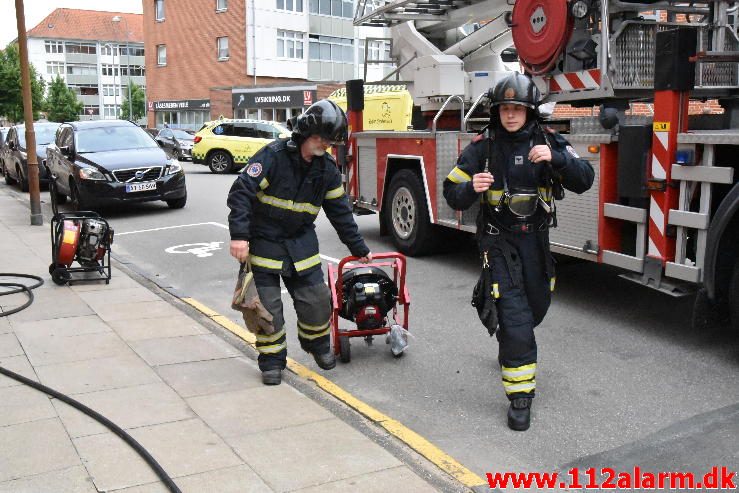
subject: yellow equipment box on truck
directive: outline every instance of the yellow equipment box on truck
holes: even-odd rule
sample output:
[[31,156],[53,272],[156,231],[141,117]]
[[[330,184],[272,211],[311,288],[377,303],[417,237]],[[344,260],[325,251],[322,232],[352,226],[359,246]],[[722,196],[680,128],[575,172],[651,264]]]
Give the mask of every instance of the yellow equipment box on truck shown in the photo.
[[[413,99],[404,84],[390,85],[369,84],[364,86],[364,95],[365,106],[363,114],[364,131],[379,130],[390,130],[407,131],[411,125],[412,119]],[[331,93],[328,98],[334,102],[346,111],[347,105],[345,87]]]

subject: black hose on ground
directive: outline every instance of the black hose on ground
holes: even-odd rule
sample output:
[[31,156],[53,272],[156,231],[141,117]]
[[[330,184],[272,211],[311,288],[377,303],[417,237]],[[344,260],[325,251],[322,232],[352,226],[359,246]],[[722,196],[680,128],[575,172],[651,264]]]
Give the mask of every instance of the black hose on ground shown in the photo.
[[[99,413],[70,397],[40,383],[25,377],[0,366],[0,374],[4,375],[60,400],[84,413],[105,426],[136,451],[154,471],[171,493],[181,493],[181,491],[171,478],[161,466],[144,447],[123,429]],[[23,310],[33,302],[34,298],[31,290],[41,286],[44,282],[42,278],[30,275],[10,273],[0,273],[0,277],[25,278],[36,279],[37,283],[31,286],[27,286],[19,283],[0,283],[1,287],[16,287],[16,289],[0,293],[1,296],[23,292],[30,298],[24,305],[6,312],[0,313],[0,316],[6,316]]]

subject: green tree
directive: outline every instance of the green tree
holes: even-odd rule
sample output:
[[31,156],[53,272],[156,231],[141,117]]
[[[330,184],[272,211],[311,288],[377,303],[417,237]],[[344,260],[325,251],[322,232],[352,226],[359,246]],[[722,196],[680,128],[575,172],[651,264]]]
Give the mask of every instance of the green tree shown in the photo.
[[[19,49],[17,43],[11,43],[4,50],[0,50],[0,115],[4,115],[7,119],[13,122],[19,122],[24,120],[22,93]],[[42,108],[45,83],[36,71],[35,67],[31,64],[30,71],[33,113],[34,119],[38,118],[39,112]]]
[[49,87],[49,92],[45,104],[45,108],[48,120],[55,122],[62,122],[79,120],[79,116],[84,106],[82,102],[78,100],[76,94],[69,88],[61,77],[57,75],[53,80]]
[[130,91],[131,97],[133,118],[130,118],[129,111],[128,90],[124,91],[124,98],[121,105],[121,118],[127,120],[137,121],[145,116],[146,112],[145,103],[145,94],[142,88],[133,82],[129,82]]

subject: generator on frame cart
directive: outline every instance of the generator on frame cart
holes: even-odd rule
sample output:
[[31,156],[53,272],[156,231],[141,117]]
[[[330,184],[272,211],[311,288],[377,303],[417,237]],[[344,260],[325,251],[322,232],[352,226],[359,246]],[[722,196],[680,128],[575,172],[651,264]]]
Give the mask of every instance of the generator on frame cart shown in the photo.
[[[351,263],[358,261],[357,257],[344,257],[337,266],[328,264],[328,282],[331,293],[332,313],[330,321],[334,352],[344,364],[351,361],[350,338],[363,337],[368,345],[371,345],[375,336],[385,335],[394,357],[402,356],[407,346],[408,326],[410,299],[406,282],[406,257],[399,253],[376,253],[369,264]],[[355,323],[355,327],[350,329],[340,329],[340,319]],[[402,320],[399,320],[399,305],[402,306]]]
[[[111,277],[110,251],[114,233],[108,222],[95,211],[80,211],[62,212],[58,210],[55,178],[47,167],[47,176],[51,177],[49,184],[53,216],[51,220],[51,231],[52,261],[48,268],[54,284],[63,285],[73,282],[105,281],[108,285]],[[98,275],[84,275],[91,272]]]
[[523,71],[531,76],[548,102],[569,104],[573,111],[550,122],[595,169],[595,184],[583,195],[570,194],[558,206],[558,226],[550,232],[552,252],[619,268],[627,280],[688,301],[695,299],[693,325],[697,328],[728,319],[739,332],[739,59],[739,2],[716,0],[685,2],[670,0],[467,0],[463,2],[424,2],[405,0],[359,0],[354,25],[381,28],[397,68],[386,77],[388,83],[405,83],[414,101],[413,128],[406,131],[363,130],[364,81],[347,81],[347,113],[351,129],[344,165],[347,192],[358,214],[378,213],[382,234],[390,234],[399,251],[411,256],[429,252],[441,228],[475,232],[476,206],[462,213],[450,209],[443,197],[442,183],[461,152],[487,121],[485,94],[507,71],[500,55],[514,45]]

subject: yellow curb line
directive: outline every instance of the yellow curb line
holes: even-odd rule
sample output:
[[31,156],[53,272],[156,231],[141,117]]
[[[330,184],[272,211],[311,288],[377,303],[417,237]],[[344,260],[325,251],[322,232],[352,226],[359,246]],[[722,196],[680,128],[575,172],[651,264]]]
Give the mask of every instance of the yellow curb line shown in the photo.
[[[313,382],[326,392],[340,400],[372,421],[383,427],[391,434],[415,450],[438,467],[464,485],[470,488],[488,484],[481,477],[468,469],[427,440],[398,421],[393,419],[360,400],[331,381],[288,357],[287,368],[297,375]],[[192,298],[180,298],[186,303],[190,305],[217,323],[254,347],[256,339],[253,334],[234,322]]]

